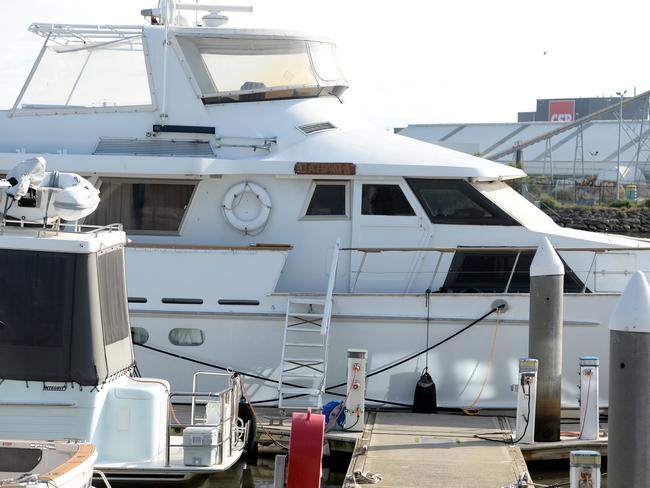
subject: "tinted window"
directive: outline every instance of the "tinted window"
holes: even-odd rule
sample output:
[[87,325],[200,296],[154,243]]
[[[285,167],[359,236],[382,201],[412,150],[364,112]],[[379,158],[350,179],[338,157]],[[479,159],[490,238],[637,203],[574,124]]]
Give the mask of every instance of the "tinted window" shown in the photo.
[[99,190],[101,199],[98,209],[86,219],[85,224],[94,225],[105,225],[116,222],[123,223],[125,231],[148,231],[177,232],[190,201],[195,185],[194,183],[142,183],[130,181],[108,180],[103,180]]
[[144,328],[140,327],[131,327],[131,331],[132,341],[134,344],[138,344],[143,345],[147,343],[149,339],[149,335],[148,331]]
[[377,184],[364,184],[362,191],[362,215],[369,215],[404,216],[411,216],[416,215],[403,193],[399,185]]
[[516,221],[484,196],[467,182],[459,180],[442,180],[410,179],[408,182],[433,223],[476,225],[519,225]]
[[177,346],[198,346],[203,344],[205,339],[203,331],[195,328],[173,328],[169,334],[169,339],[171,343]]
[[346,215],[346,184],[316,184],[312,197],[305,215],[310,216],[328,216],[326,215],[342,216]]
[[[505,291],[507,286],[509,292],[515,292],[528,293],[530,281],[529,271],[534,255],[532,251],[522,252],[517,260],[517,253],[509,251],[479,252],[467,252],[457,251],[454,255],[451,266],[441,291],[459,293],[501,293]],[[565,270],[564,285],[564,291],[570,293],[582,292],[583,284],[574,272],[564,263]],[[507,285],[512,273],[512,278],[509,285]],[[516,268],[511,273],[516,262]]]

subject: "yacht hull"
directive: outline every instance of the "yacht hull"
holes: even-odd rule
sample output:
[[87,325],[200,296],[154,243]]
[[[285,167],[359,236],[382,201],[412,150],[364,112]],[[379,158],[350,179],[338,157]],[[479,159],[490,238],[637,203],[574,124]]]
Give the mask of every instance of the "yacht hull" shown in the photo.
[[[212,365],[242,371],[253,401],[271,400],[269,404],[276,404],[280,362],[287,295],[270,295],[251,312],[159,310],[131,309],[131,326],[145,328],[149,334],[148,342],[134,346],[139,366],[144,375],[158,375],[170,381],[174,390],[188,390],[191,372]],[[517,398],[510,388],[516,382],[518,359],[528,356],[528,294],[431,294],[430,299],[429,346],[436,344],[460,330],[491,310],[496,299],[508,302],[507,312],[492,314],[460,334],[429,352],[428,365],[437,387],[439,406],[464,407],[474,403],[483,408],[514,407]],[[346,349],[360,348],[369,350],[368,369],[370,373],[426,348],[427,310],[424,294],[336,294],[330,333],[327,386],[346,382]],[[579,396],[577,376],[579,356],[598,356],[601,361],[601,402],[606,405],[608,394],[608,319],[619,294],[564,294],[564,327],[562,401],[565,406],[577,406]],[[427,361],[423,355],[368,379],[366,396],[369,403],[392,405],[411,405],[416,382]],[[201,329],[205,341],[199,346],[174,346],[169,340],[171,330],[178,327]],[[331,399],[339,398],[331,393],[346,394],[344,386],[330,391]],[[269,379],[266,383],[245,373]],[[494,354],[490,354],[494,340]]]

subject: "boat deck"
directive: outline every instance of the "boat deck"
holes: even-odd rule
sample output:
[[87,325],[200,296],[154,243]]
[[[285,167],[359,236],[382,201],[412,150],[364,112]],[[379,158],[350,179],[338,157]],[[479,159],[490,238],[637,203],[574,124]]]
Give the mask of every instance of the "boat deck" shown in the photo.
[[365,430],[355,449],[344,486],[354,486],[350,478],[356,470],[365,473],[380,473],[383,478],[380,485],[384,488],[402,487],[478,488],[508,486],[527,470],[523,456],[518,446],[478,439],[473,436],[478,435],[505,440],[510,438],[510,429],[504,418],[496,417],[444,414],[430,415],[422,414],[378,412],[369,415]]

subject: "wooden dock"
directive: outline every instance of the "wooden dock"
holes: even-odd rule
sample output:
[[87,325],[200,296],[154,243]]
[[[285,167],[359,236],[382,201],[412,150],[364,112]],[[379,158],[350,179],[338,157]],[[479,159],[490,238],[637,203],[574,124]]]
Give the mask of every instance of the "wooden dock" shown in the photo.
[[347,475],[345,487],[354,487],[351,476],[356,471],[382,474],[381,487],[386,488],[423,487],[458,488],[501,488],[515,482],[521,474],[527,472],[526,464],[518,446],[478,439],[474,435],[506,440],[510,438],[510,428],[505,419],[497,417],[438,414],[433,415],[405,413],[374,412],[369,415],[365,430],[356,445]]

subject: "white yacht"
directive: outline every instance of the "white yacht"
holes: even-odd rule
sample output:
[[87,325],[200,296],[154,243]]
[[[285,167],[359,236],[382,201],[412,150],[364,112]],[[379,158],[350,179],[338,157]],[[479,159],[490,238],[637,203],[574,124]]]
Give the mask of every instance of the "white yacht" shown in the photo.
[[80,173],[101,190],[101,204],[83,223],[99,225],[122,221],[130,241],[126,251],[129,308],[138,364],[144,373],[168,379],[176,389],[189,390],[187,379],[197,367],[232,368],[247,374],[253,400],[272,404],[303,393],[321,400],[321,392],[344,395],[347,348],[367,348],[370,373],[430,347],[485,315],[478,323],[450,341],[368,379],[367,401],[390,405],[410,405],[415,383],[426,364],[436,383],[441,406],[512,406],[518,359],[527,355],[529,266],[535,249],[546,236],[565,261],[564,403],[577,404],[576,371],[580,355],[600,356],[603,366],[601,394],[607,400],[608,314],[632,271],[649,269],[646,242],[629,238],[561,228],[508,185],[525,174],[518,169],[396,135],[372,127],[345,105],[347,82],[339,66],[334,42],[305,33],[227,27],[228,8],[162,0],[158,8],[143,11],[144,25],[105,25],[31,24],[30,31],[44,39],[42,49],[12,109],[0,112],[0,171],[7,171],[23,158],[45,155],[51,169]]

